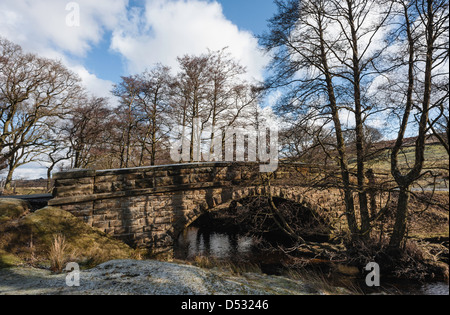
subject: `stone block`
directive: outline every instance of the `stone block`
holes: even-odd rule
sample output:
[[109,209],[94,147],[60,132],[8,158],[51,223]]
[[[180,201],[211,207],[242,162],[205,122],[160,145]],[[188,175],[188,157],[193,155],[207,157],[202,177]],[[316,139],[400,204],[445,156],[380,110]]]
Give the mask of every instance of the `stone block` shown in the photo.
[[168,176],[168,171],[160,170],[155,170],[151,171],[147,171],[142,174],[144,174],[144,178],[148,179],[152,179],[156,177],[164,177]]
[[94,187],[94,193],[103,193],[112,192],[113,190],[113,184],[110,182],[104,182],[102,183],[96,183]]
[[100,214],[93,214],[95,215],[91,216],[94,221],[95,222],[99,222],[106,221],[106,215],[102,214],[98,215]]
[[54,194],[58,197],[69,197],[83,195],[89,195],[94,193],[93,189],[94,187],[91,183],[86,185],[65,186],[61,186],[54,188]]
[[173,218],[171,217],[156,217],[158,218],[154,218],[153,223],[156,224],[169,224],[173,223]]
[[124,221],[120,220],[110,220],[109,223],[109,227],[113,228],[122,227],[124,226]]
[[55,180],[68,179],[75,179],[82,178],[95,177],[96,171],[94,170],[71,170],[73,171],[69,171],[56,173],[51,177]]
[[97,183],[111,183],[117,181],[117,179],[118,177],[114,175],[104,175],[102,176],[96,176],[95,181]]
[[93,184],[94,180],[94,178],[92,177],[88,177],[86,178],[78,178],[62,179],[56,180],[55,185],[57,187],[73,186],[82,185],[86,185]]
[[169,186],[173,185],[174,182],[172,177],[158,177],[160,178],[155,178],[154,183],[155,183],[155,187],[160,187]]
[[92,225],[93,228],[95,228],[99,229],[103,231],[107,230],[110,226],[109,227],[109,222],[105,221],[94,221]]
[[191,178],[190,174],[189,176],[183,175],[185,176],[182,175],[178,176],[174,176],[172,177],[172,181],[173,185],[183,185],[191,183]]
[[154,188],[155,186],[154,179],[152,178],[147,178],[143,179],[140,179],[135,181],[135,188],[137,189],[141,189]]
[[113,235],[116,236],[127,234],[131,233],[129,227],[114,227],[107,230],[113,230]]
[[168,170],[168,176],[173,176],[188,175],[193,173],[193,172],[192,168],[187,168],[185,169],[181,168],[181,164],[179,168],[175,168],[170,170]]
[[141,226],[132,226],[130,227],[129,227],[128,231],[131,233],[135,234],[140,233],[144,233],[144,228]]

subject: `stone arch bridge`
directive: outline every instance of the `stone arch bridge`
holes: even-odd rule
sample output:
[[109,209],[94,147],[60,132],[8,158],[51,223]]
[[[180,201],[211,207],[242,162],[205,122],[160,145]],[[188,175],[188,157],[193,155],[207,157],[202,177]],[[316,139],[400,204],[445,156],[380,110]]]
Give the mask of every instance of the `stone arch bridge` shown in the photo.
[[[276,172],[269,175],[259,172],[259,166],[255,163],[199,163],[99,171],[89,170],[75,170],[54,174],[55,186],[53,193],[54,198],[49,202],[49,206],[57,206],[83,219],[87,224],[123,241],[132,246],[149,248],[156,255],[171,251],[174,241],[182,231],[203,214],[229,206],[231,202],[253,196],[267,196],[270,190],[272,196],[296,202],[315,210],[319,208],[317,196],[304,192],[311,177],[318,173],[317,169],[300,164],[280,164]],[[271,176],[270,187],[264,184],[265,176]]]

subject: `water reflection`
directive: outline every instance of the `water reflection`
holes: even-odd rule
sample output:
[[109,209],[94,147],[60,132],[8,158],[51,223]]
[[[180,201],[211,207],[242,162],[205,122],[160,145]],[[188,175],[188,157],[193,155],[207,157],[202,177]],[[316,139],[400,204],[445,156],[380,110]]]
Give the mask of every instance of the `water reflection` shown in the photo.
[[191,227],[186,229],[179,238],[175,250],[175,255],[177,259],[191,260],[197,256],[206,256],[221,259],[248,259],[252,254],[254,242],[253,238],[239,235],[217,233],[203,230],[196,227]]
[[449,295],[449,285],[446,283],[429,283],[431,284],[427,284],[423,285],[422,290],[423,294],[426,295]]

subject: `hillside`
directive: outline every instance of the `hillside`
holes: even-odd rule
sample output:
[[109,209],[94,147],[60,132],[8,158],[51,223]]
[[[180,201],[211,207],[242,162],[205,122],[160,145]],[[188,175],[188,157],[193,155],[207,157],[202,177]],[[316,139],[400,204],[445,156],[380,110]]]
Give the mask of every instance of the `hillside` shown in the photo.
[[[432,138],[427,140],[425,152],[425,161],[422,173],[425,174],[415,185],[416,188],[422,188],[430,189],[433,187],[440,189],[449,189],[449,155],[443,146],[435,139]],[[391,152],[394,141],[383,141],[373,145],[367,155],[366,162],[366,169],[372,169],[375,173],[378,181],[393,182],[391,174]],[[409,138],[405,140],[405,145],[399,155],[399,166],[402,172],[407,173],[413,167],[415,160],[415,148],[414,143],[416,138]],[[354,149],[350,148],[348,153],[350,157],[349,159],[350,165],[356,173],[356,154]]]

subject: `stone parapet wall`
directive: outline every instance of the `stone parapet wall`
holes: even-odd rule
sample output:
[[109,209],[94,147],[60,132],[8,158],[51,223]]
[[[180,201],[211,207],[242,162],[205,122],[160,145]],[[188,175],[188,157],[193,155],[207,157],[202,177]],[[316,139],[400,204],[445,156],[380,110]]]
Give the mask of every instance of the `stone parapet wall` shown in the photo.
[[[173,245],[174,240],[183,229],[194,221],[202,214],[221,206],[225,206],[233,201],[252,196],[267,194],[267,186],[263,185],[266,174],[259,173],[259,165],[255,163],[201,163],[100,171],[88,170],[78,170],[59,173],[55,174],[54,198],[48,205],[60,207],[80,218],[90,225],[133,246],[165,250]],[[306,166],[299,164],[281,164],[277,171],[271,175],[271,189],[273,195],[299,202],[306,202],[302,194],[302,186],[306,186],[311,172]]]

